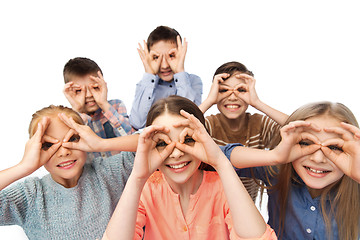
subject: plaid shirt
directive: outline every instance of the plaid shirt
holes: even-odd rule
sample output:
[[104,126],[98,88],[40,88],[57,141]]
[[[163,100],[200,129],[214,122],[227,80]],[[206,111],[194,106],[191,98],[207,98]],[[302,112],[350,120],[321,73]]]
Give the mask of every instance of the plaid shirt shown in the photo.
[[[109,122],[113,129],[114,133],[116,137],[128,135],[133,133],[134,131],[129,122],[129,118],[127,114],[126,107],[124,103],[120,100],[116,99],[108,101],[111,106],[108,112],[103,112],[100,108],[91,116],[82,113],[81,115],[86,125],[88,125],[96,134],[102,138],[107,138],[105,133],[104,124],[107,122]],[[88,155],[89,159],[93,159],[100,156],[103,158],[111,156],[119,153],[119,151],[110,151],[106,152],[89,152]]]

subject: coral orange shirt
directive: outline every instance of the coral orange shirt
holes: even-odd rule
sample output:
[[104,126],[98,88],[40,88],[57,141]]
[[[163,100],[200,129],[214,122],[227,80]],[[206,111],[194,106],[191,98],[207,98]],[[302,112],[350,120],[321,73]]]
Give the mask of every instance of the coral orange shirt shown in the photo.
[[[143,228],[145,225],[145,235],[144,239],[154,239],[158,240],[165,239],[194,239],[198,240],[203,239],[240,239],[232,228],[232,221],[230,212],[223,189],[222,183],[217,173],[204,171],[202,182],[197,192],[193,195],[191,195],[188,208],[188,212],[184,215],[181,208],[179,195],[173,192],[160,171],[156,171],[148,180],[144,187],[140,200],[137,217],[135,239],[142,239],[143,235]],[[277,239],[273,230],[268,226],[267,230],[260,239]]]

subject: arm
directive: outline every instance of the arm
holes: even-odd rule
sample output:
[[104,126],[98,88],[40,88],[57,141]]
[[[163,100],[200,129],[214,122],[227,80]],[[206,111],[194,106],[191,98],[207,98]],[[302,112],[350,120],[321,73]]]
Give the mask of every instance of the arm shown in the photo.
[[[12,183],[22,178],[31,174],[46,163],[58,149],[62,144],[57,140],[52,138],[48,136],[44,136],[45,131],[50,122],[50,118],[45,117],[38,123],[37,130],[34,135],[30,138],[26,144],[23,158],[20,163],[14,166],[4,170],[0,171],[0,191]],[[43,141],[50,143],[52,146],[45,150],[42,149]]]
[[[182,115],[188,120],[178,124],[175,126],[187,126],[180,135],[180,142],[176,143],[176,147],[198,159],[202,159],[202,161],[213,166],[218,173],[220,177],[233,220],[235,234],[242,238],[255,238],[263,236],[266,230],[266,224],[260,213],[257,209],[254,203],[228,160],[213,140],[207,133],[204,127],[197,118],[181,110]],[[195,142],[192,146],[184,144],[185,136],[189,136],[193,138]]]
[[89,126],[77,124],[73,119],[68,117],[64,114],[59,114],[59,118],[69,127],[75,130],[80,136],[80,141],[76,142],[66,142],[62,143],[63,146],[69,148],[76,149],[88,152],[94,152],[117,151],[129,151],[133,152],[136,151],[137,144],[138,140],[138,134],[129,135],[108,139],[104,139],[96,135],[93,131]]
[[132,126],[136,129],[140,129],[145,126],[147,114],[154,100],[154,90],[158,83],[159,78],[153,74],[145,73],[142,80],[136,85],[136,90],[129,119]]
[[[224,154],[230,156],[230,160],[233,165],[238,168],[244,168],[262,166],[268,166],[282,164],[293,161],[303,156],[313,153],[320,148],[319,140],[312,135],[306,132],[310,130],[317,131],[321,130],[309,122],[301,121],[294,121],[285,126],[280,130],[282,139],[278,146],[272,150],[268,151],[260,149],[256,149],[243,147],[225,147]],[[314,144],[307,146],[300,146],[299,142],[303,140],[309,140],[318,144]]]
[[114,130],[116,136],[124,136],[132,133],[134,130],[130,124],[130,123],[125,104],[120,100],[112,100],[108,103],[110,103],[110,107],[109,107],[108,111],[104,112],[104,115],[108,120],[112,126]]
[[329,128],[325,129],[326,132],[338,134],[341,137],[327,140],[323,143],[321,149],[328,159],[329,159],[345,174],[360,184],[360,129],[355,126],[345,123],[341,123],[341,127],[337,127]]
[[251,76],[246,74],[239,74],[235,76],[240,79],[244,79],[246,84],[245,89],[246,87],[246,91],[244,92],[237,93],[240,98],[253,107],[262,112],[268,116],[281,125],[285,125],[284,124],[289,116],[269,106],[260,100],[256,92],[255,88],[255,84],[256,80]]
[[136,225],[136,219],[141,193],[144,186],[147,180],[150,176],[160,165],[167,157],[173,149],[175,144],[171,142],[169,138],[164,135],[161,135],[163,140],[169,144],[164,150],[160,152],[156,150],[157,136],[160,136],[155,131],[168,131],[163,127],[151,126],[147,128],[140,134],[137,152],[134,163],[134,167],[127,182],[118,204],[112,216],[104,234],[103,239],[133,239]]

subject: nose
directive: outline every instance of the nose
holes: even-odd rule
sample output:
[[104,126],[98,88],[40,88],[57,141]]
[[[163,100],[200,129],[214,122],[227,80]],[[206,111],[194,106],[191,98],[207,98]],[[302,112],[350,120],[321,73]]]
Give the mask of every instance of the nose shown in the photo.
[[233,90],[229,96],[228,95],[228,100],[237,100],[237,97],[234,91]]
[[85,97],[92,97],[93,96],[88,86],[86,86],[86,90],[85,88],[86,93]]
[[327,159],[323,152],[320,149],[318,150],[312,154],[311,153],[310,160],[311,160],[317,163],[324,163],[328,160],[325,159]]
[[58,149],[57,153],[57,157],[66,157],[70,155],[71,154],[71,150],[68,148],[66,148],[62,146]]
[[163,69],[165,69],[169,68],[169,64],[165,56],[164,55],[161,61],[161,66],[159,66]]
[[177,159],[184,155],[184,152],[183,152],[177,148],[175,147],[169,157]]

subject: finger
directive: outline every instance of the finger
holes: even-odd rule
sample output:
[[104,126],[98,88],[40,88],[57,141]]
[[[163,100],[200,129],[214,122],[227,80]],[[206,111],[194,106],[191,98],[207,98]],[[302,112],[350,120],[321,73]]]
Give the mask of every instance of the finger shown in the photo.
[[320,148],[321,150],[321,145],[317,144],[312,144],[308,146],[306,146],[301,148],[302,156],[300,157],[304,156],[309,155],[319,150]]
[[171,143],[167,145],[163,151],[159,152],[160,156],[161,156],[161,158],[163,161],[168,158],[168,157],[173,151],[175,146],[175,142],[171,142]]
[[59,142],[59,140],[53,137],[47,135],[43,135],[43,142],[45,142],[54,143],[54,144]]
[[63,142],[68,142],[73,135],[78,133],[73,129],[69,129],[69,131],[68,131],[63,139]]
[[143,39],[144,49],[145,53],[148,54],[149,54],[149,50],[147,44],[148,43],[144,40]]
[[175,147],[179,149],[181,151],[192,155],[193,151],[193,146],[188,145],[183,143],[177,142],[176,143]]
[[61,121],[70,128],[75,129],[76,131],[77,125],[76,127],[77,123],[71,118],[73,117],[69,117],[64,113],[59,113],[58,116]]
[[339,138],[331,138],[333,139],[328,139],[323,142],[322,145],[324,147],[333,146],[337,146],[341,148],[343,148],[343,147],[345,143],[345,141],[343,139]]
[[179,135],[179,141],[180,143],[184,143],[186,136],[191,136],[189,137],[193,136],[194,132],[194,130],[190,128],[186,127],[181,131],[181,133]]
[[[60,142],[56,142],[58,143],[54,143],[50,148],[46,150],[46,152],[48,155],[48,159],[50,159],[58,150],[61,147],[62,143]],[[43,149],[42,151],[44,151]]]
[[324,128],[324,131],[328,133],[333,133],[338,135],[345,140],[353,140],[353,136],[354,136],[352,132],[342,127],[332,127],[328,128]]
[[337,166],[341,169],[344,169],[345,165],[347,164],[346,161],[342,161],[340,156],[336,153],[327,147],[321,147],[321,149],[325,156],[326,157],[331,161]]
[[188,119],[189,119],[190,123],[189,127],[193,129],[197,129],[201,131],[199,132],[204,132],[204,131],[206,132],[204,125],[202,124],[198,118],[197,118],[192,114],[190,114],[183,110],[180,110],[180,114]]
[[220,81],[222,82],[231,76],[230,75],[229,73],[221,73],[216,75],[215,74],[214,79],[217,79],[220,83]]
[[343,127],[354,134],[359,140],[360,138],[360,129],[357,127],[353,125],[343,122],[341,124],[342,128]]
[[156,132],[152,138],[154,142],[155,141],[156,143],[162,140],[166,143],[169,144],[171,143],[171,140],[168,135],[164,134],[165,133],[158,132],[157,134]]

